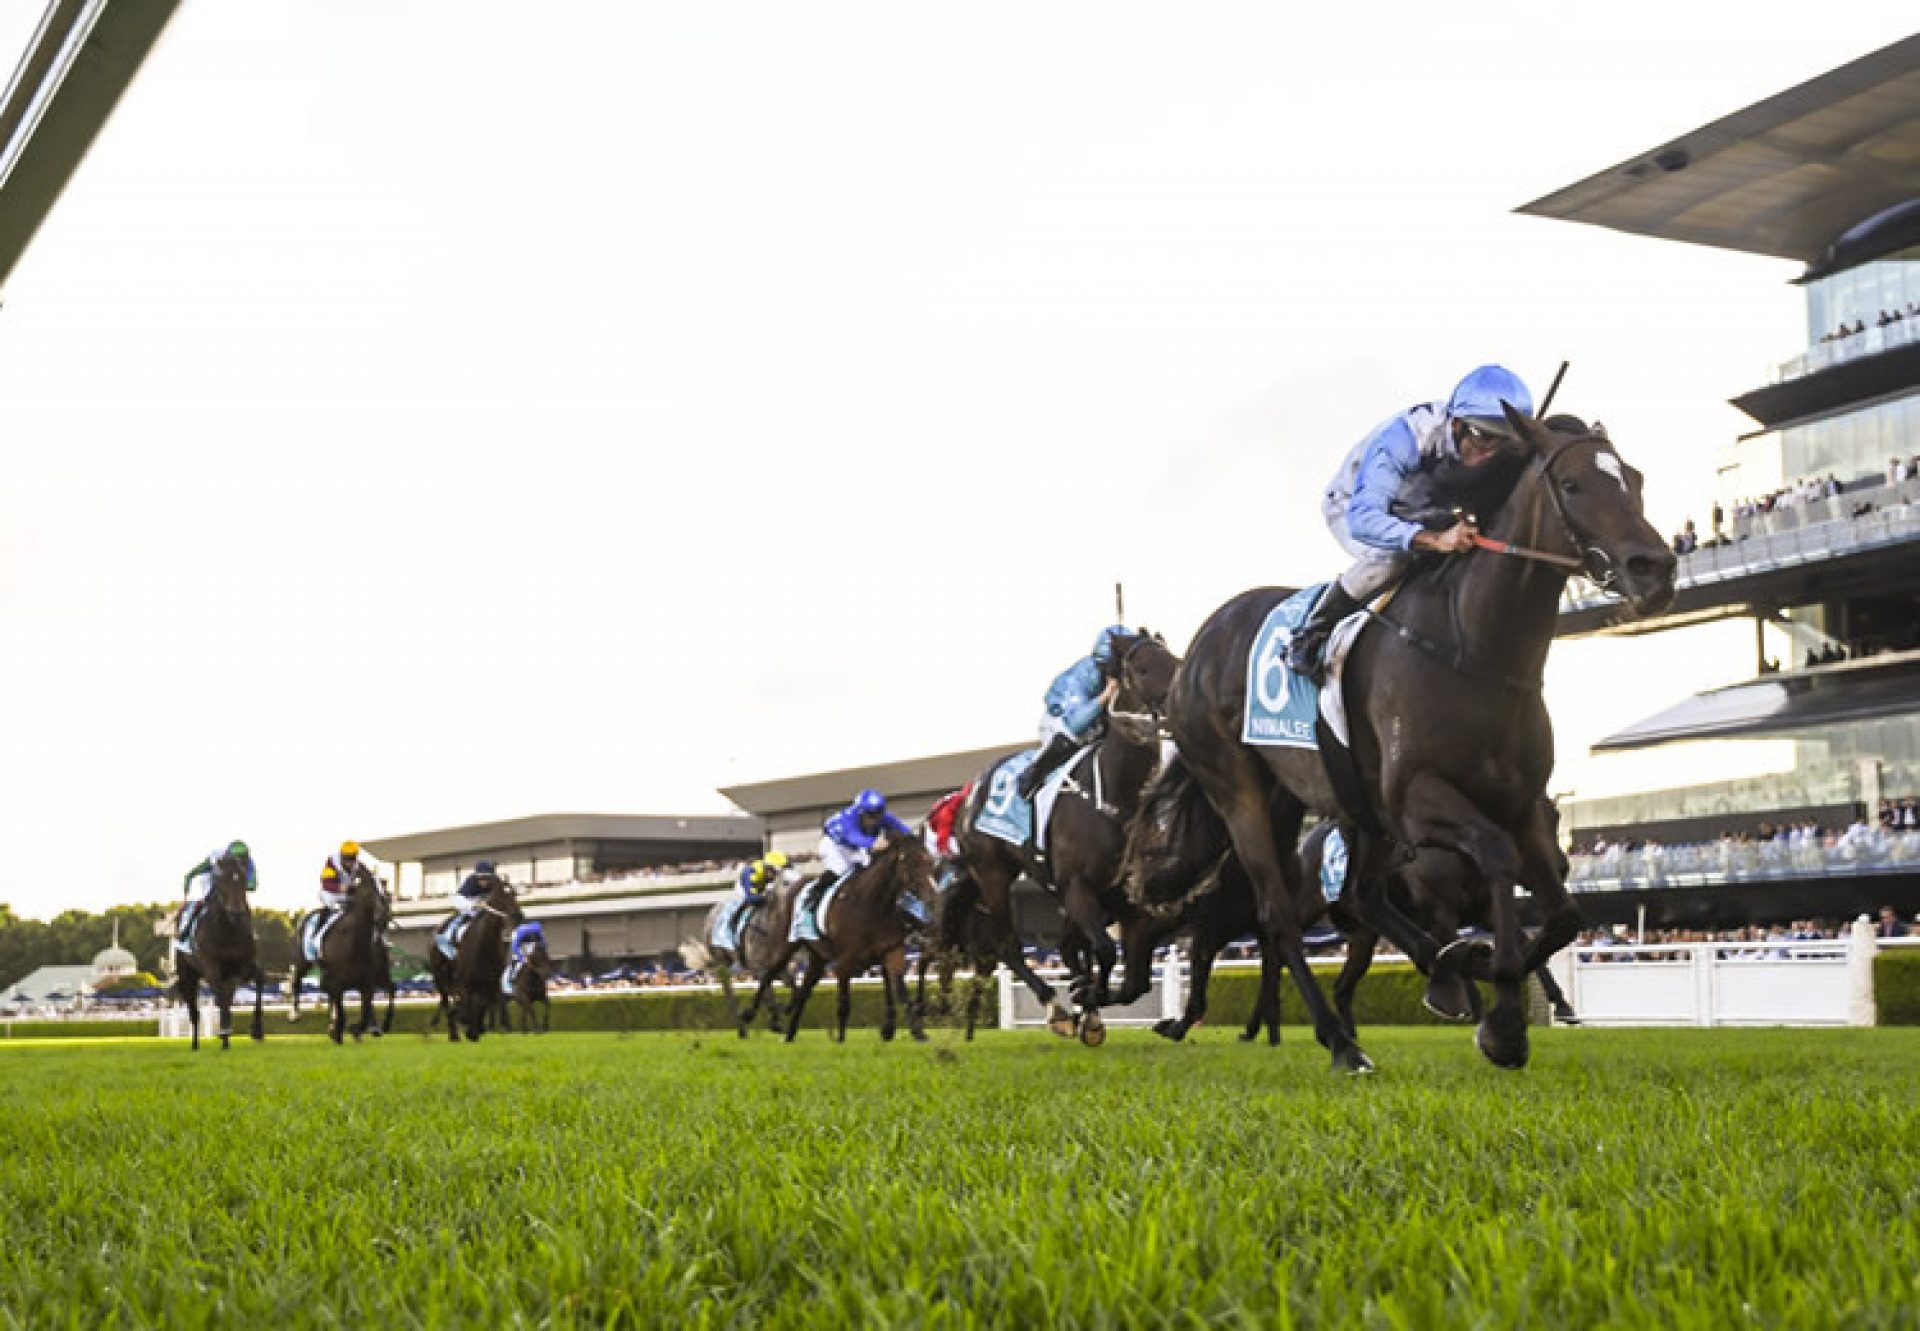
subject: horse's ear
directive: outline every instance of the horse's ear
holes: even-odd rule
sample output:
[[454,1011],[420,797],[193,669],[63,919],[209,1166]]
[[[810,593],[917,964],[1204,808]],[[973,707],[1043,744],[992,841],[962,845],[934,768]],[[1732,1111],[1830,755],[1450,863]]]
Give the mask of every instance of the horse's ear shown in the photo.
[[1532,451],[1538,451],[1543,445],[1540,426],[1530,414],[1518,411],[1510,402],[1502,398],[1501,407],[1509,425],[1513,430],[1516,437]]

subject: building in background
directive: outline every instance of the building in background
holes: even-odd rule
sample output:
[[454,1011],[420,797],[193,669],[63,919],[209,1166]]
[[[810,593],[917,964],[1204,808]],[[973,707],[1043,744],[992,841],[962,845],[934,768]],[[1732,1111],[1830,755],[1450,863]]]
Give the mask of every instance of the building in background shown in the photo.
[[[546,815],[367,840],[366,849],[395,868],[396,894],[393,940],[404,952],[423,958],[432,932],[452,912],[451,894],[476,862],[489,859],[518,888],[528,916],[541,922],[553,956],[569,971],[594,970],[632,963],[673,963],[680,943],[699,935],[710,907],[732,893],[739,867],[766,849],[784,850],[804,870],[810,869],[824,821],[866,787],[881,790],[900,818],[916,825],[940,797],[978,777],[993,761],[1023,746],[1009,744],[729,787],[720,792],[746,810],[746,814],[707,816]],[[1060,913],[1045,891],[1023,879],[1014,892],[1018,922],[1025,938],[1051,943],[1060,933]]]
[[1672,609],[1652,621],[1624,622],[1616,602],[1576,582],[1562,611],[1562,635],[1660,632],[1727,617],[1750,617],[1756,631],[1752,675],[1667,707],[1599,743],[1596,754],[1661,748],[1676,775],[1697,769],[1698,745],[1743,745],[1753,775],[1741,781],[1674,785],[1619,798],[1569,801],[1562,816],[1574,844],[1574,882],[1590,915],[1671,922],[1854,915],[1891,902],[1908,914],[1920,907],[1920,830],[1913,825],[1920,784],[1920,274],[1920,36],[1850,63],[1525,206],[1523,212],[1803,262],[1808,342],[1764,383],[1732,399],[1756,427],[1732,445],[1721,469],[1723,491],[1678,540],[1679,585]]

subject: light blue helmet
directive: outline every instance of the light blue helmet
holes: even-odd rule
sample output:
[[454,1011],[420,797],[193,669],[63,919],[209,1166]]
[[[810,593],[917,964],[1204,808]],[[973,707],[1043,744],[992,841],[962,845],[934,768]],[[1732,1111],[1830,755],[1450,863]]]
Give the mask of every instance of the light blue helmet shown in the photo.
[[875,816],[885,813],[887,807],[885,797],[876,790],[869,788],[860,792],[854,803],[855,813],[861,816]]
[[1101,630],[1095,642],[1091,655],[1096,664],[1104,667],[1113,661],[1114,653],[1114,640],[1118,637],[1127,634],[1126,626],[1117,624]]
[[1506,418],[1502,403],[1510,404],[1516,412],[1531,416],[1534,411],[1533,399],[1530,391],[1518,375],[1502,366],[1488,363],[1471,371],[1457,384],[1448,403],[1447,416],[1462,420],[1483,431],[1509,437],[1513,432]]

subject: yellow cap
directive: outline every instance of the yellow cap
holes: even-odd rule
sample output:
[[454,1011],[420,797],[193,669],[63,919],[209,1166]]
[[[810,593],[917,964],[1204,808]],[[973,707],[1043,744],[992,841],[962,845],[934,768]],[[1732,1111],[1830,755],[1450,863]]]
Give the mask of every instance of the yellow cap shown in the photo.
[[356,841],[349,840],[342,843],[339,849],[339,854],[344,858],[356,858],[361,848]]

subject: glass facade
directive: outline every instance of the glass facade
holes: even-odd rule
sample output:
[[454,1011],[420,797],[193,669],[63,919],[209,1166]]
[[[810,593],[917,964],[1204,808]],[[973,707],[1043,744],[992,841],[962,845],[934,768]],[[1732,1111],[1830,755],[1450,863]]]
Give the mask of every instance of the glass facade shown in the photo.
[[1910,304],[1920,304],[1920,247],[1823,278],[1807,285],[1808,347],[1817,346],[1844,326],[1849,329],[1863,323],[1869,330],[1877,327],[1883,313],[1906,312]]
[[1774,440],[1780,452],[1780,472],[1787,478],[1835,475],[1843,483],[1864,477],[1885,476],[1891,458],[1912,459],[1920,449],[1920,392],[1841,415],[1789,427],[1752,441],[1757,446]]

